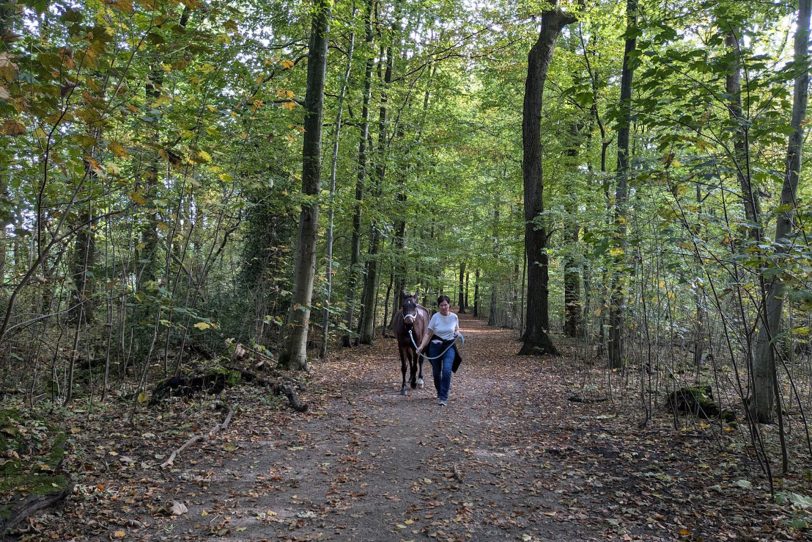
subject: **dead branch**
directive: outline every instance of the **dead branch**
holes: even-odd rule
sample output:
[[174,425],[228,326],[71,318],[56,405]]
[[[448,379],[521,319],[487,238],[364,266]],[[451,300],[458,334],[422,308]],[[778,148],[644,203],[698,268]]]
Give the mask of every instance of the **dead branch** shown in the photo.
[[295,390],[289,383],[282,383],[272,382],[264,379],[251,372],[241,368],[228,365],[227,369],[240,373],[243,380],[269,388],[276,395],[285,395],[288,399],[291,406],[296,412],[306,412],[309,405],[301,403]]
[[193,444],[203,440],[209,440],[218,432],[227,429],[236,410],[236,407],[230,407],[227,415],[224,421],[215,425],[206,435],[201,434],[195,435],[189,439],[180,447],[171,453],[170,457],[163,463],[159,466],[163,469],[172,466],[177,456]]

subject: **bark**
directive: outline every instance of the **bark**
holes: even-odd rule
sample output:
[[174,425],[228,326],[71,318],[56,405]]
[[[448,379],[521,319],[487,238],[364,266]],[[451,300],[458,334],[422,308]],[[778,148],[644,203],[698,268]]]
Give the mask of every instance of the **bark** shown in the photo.
[[[350,35],[347,56],[347,63],[344,71],[341,88],[337,102],[337,109],[334,133],[331,164],[327,243],[327,267],[326,272],[327,294],[323,311],[322,324],[323,339],[319,357],[325,358],[327,354],[329,338],[330,308],[332,301],[333,279],[333,259],[335,200],[339,147],[343,118],[343,106],[351,72],[355,47],[355,34],[354,29]],[[354,19],[356,8],[353,2],[351,17]]]
[[[359,140],[358,169],[355,191],[355,198],[352,222],[352,231],[350,245],[350,261],[346,301],[345,324],[347,330],[353,329],[355,316],[356,292],[360,271],[361,235],[361,222],[363,195],[367,176],[368,158],[367,146],[369,137],[369,120],[370,116],[369,107],[371,99],[372,75],[374,60],[372,49],[374,38],[372,27],[373,0],[368,0],[366,4],[365,31],[365,53],[367,57],[365,67],[360,127],[361,131]],[[342,345],[346,347],[351,346],[352,340],[348,330],[342,338]]]
[[475,318],[479,316],[480,312],[480,292],[479,288],[480,270],[478,267],[475,271],[474,296],[474,300],[473,315]]
[[465,274],[465,283],[464,296],[463,301],[466,308],[470,308],[469,299],[469,290],[470,274],[470,270],[467,270]]
[[[572,255],[568,255],[564,263],[565,267],[564,278],[564,293],[565,315],[564,334],[570,337],[581,337],[583,334],[582,315],[581,292],[581,273],[576,260]],[[568,226],[568,240],[570,247],[575,247],[579,239],[580,228],[577,223],[573,223]]]
[[[493,261],[498,261],[500,252],[499,235],[500,210],[499,207],[500,203],[499,199],[494,199],[493,219],[492,230],[492,257]],[[488,326],[494,326],[498,324],[496,312],[497,310],[497,284],[496,277],[493,277],[491,284],[491,292],[488,316]]]
[[621,80],[618,134],[617,181],[615,199],[615,248],[617,248],[612,267],[612,281],[610,298],[608,350],[610,368],[622,368],[625,361],[625,338],[624,333],[626,304],[625,295],[626,260],[625,256],[628,209],[629,142],[630,137],[632,89],[634,70],[632,57],[636,48],[636,38],[634,34],[637,24],[637,0],[627,0],[627,31]]
[[729,97],[728,109],[730,120],[733,126],[733,159],[738,182],[741,190],[747,224],[746,228],[749,238],[753,241],[757,241],[762,237],[760,224],[761,214],[759,199],[752,186],[749,159],[749,136],[748,123],[743,114],[741,94],[741,74],[740,51],[738,39],[738,28],[732,27],[732,22],[726,21],[728,27],[725,31],[725,44],[731,59],[731,63],[726,74],[725,83],[726,92]]
[[[575,252],[580,236],[580,226],[577,216],[577,201],[573,196],[566,200],[565,206],[567,210],[569,222],[566,226],[566,235],[569,250],[564,259],[564,335],[571,337],[581,337],[583,334],[581,292],[581,273],[580,262]],[[579,139],[581,128],[580,123],[574,122],[570,127],[570,140],[567,148],[564,153],[567,159],[566,168],[574,170],[577,166],[577,159],[579,152]]]
[[[362,311],[359,324],[359,343],[364,344],[372,344],[374,337],[374,330],[376,295],[378,280],[378,257],[381,249],[382,233],[378,221],[373,221],[371,226],[370,243],[365,270],[365,278],[362,296]],[[376,185],[374,193],[374,197],[381,197],[383,184],[386,173],[386,163],[388,147],[388,90],[392,80],[394,59],[393,58],[393,48],[390,44],[385,50],[384,65],[379,112],[379,129],[376,153],[377,157],[375,172]],[[396,13],[395,21],[399,20]],[[397,4],[394,10],[398,11]]]
[[[155,281],[157,276],[157,249],[159,240],[158,233],[159,216],[152,202],[157,197],[158,181],[159,157],[157,153],[149,155],[144,180],[144,196],[150,207],[146,210],[147,216],[146,222],[141,226],[139,247],[136,251],[136,262],[138,266],[137,279],[137,287],[140,291],[148,284]],[[157,61],[151,68],[145,87],[145,92],[148,103],[152,103],[160,97],[164,76],[164,72]],[[154,141],[158,139],[157,127],[151,135]]]
[[[812,0],[799,0],[799,6],[797,28],[794,43],[794,65],[796,72],[791,123],[793,130],[788,142],[785,174],[781,196],[781,210],[776,219],[775,248],[778,255],[785,255],[793,243],[794,225],[804,132],[804,124],[808,100],[809,68],[810,6]],[[786,285],[779,274],[768,284],[766,296],[766,311],[760,327],[753,364],[753,391],[750,404],[752,414],[758,422],[767,423],[773,420],[776,403],[775,389],[778,385],[775,360],[776,350],[775,340],[779,333]]]
[[525,237],[528,266],[528,299],[526,313],[526,328],[523,338],[523,345],[519,353],[523,355],[542,353],[559,354],[549,337],[549,312],[547,232],[540,215],[544,212],[541,129],[540,124],[543,102],[543,91],[556,40],[565,26],[576,21],[575,17],[556,9],[556,1],[552,1],[553,8],[543,12],[540,33],[528,56],[528,70],[525,88],[523,112],[523,170]]
[[328,37],[331,1],[327,0],[317,0],[314,5],[308,56],[308,67],[305,106],[302,171],[302,193],[306,196],[301,208],[295,264],[293,295],[286,327],[286,346],[279,359],[280,365],[287,368],[307,370],[306,348],[313,286],[315,274],[319,208],[318,203],[321,169],[321,146],[324,90],[327,62]]
[[93,299],[94,285],[90,271],[94,264],[96,252],[94,233],[92,227],[93,221],[90,212],[84,208],[78,215],[78,222],[85,225],[76,233],[72,263],[72,276],[74,287],[70,319],[78,324],[94,323],[94,304]]
[[[392,321],[390,322],[385,314],[385,322],[393,323],[395,314],[400,308],[400,294],[406,290],[406,274],[407,274],[405,254],[405,247],[406,223],[401,214],[394,222],[394,238],[393,247],[395,256],[392,265],[392,280],[396,294],[392,299]],[[398,185],[396,197],[398,213],[405,213],[405,206],[407,198],[405,183],[405,174],[401,171],[397,177],[397,181]],[[390,306],[387,298],[387,311]]]
[[466,262],[464,261],[460,263],[459,282],[459,288],[458,299],[459,313],[466,313],[465,288],[465,278]]

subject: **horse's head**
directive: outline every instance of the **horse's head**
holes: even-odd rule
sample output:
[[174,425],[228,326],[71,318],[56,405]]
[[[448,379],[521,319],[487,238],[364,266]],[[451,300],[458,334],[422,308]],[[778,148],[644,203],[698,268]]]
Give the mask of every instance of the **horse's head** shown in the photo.
[[402,294],[401,309],[403,317],[403,322],[407,329],[411,329],[412,328],[417,317],[417,295],[404,292]]

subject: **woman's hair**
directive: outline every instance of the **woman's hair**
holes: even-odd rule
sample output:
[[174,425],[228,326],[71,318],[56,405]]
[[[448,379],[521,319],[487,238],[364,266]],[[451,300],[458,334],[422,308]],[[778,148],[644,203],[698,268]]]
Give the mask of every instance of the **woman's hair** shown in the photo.
[[450,298],[446,295],[440,295],[437,299],[437,304],[439,305],[444,301],[448,303],[450,305],[451,303]]

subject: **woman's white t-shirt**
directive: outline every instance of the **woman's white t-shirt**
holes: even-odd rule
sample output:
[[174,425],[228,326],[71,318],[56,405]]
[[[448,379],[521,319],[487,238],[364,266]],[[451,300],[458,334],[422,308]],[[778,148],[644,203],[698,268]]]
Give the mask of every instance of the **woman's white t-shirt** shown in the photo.
[[448,316],[444,316],[438,312],[431,317],[428,327],[435,335],[444,340],[451,340],[455,338],[455,332],[458,327],[458,318],[456,314],[449,312]]

